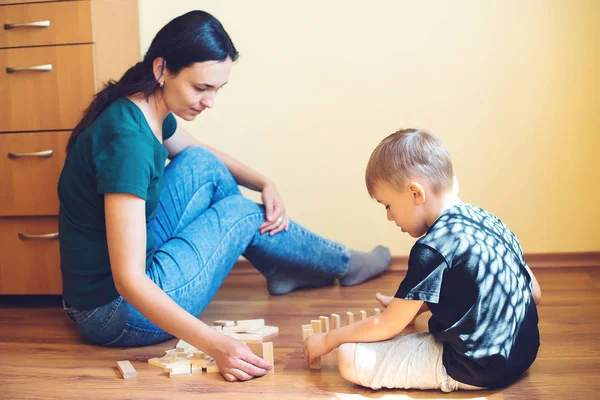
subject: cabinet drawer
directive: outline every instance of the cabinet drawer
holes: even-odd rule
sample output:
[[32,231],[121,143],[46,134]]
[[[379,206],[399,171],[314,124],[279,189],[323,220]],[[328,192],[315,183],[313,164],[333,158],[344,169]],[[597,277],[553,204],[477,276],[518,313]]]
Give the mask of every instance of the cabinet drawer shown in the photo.
[[0,0],[0,5],[16,4],[29,3],[38,3],[55,1],[57,0]]
[[[31,48],[5,49],[0,51],[0,124],[0,132],[55,130],[72,130],[81,117],[83,110],[88,106],[94,94],[93,45],[54,46]],[[32,67],[39,67],[44,70],[32,70]]]
[[58,236],[42,237],[35,236],[54,234],[58,232],[58,222],[56,217],[47,217],[45,218],[0,218],[0,294],[60,294],[62,290],[62,285],[60,269],[59,246]]
[[92,43],[92,35],[91,9],[89,1],[68,1],[60,2],[14,5],[0,7],[0,48],[48,45],[82,43]]
[[71,132],[46,132],[44,133],[12,134],[0,134],[0,195],[0,216],[54,215],[58,215],[57,183],[66,155],[66,146]]

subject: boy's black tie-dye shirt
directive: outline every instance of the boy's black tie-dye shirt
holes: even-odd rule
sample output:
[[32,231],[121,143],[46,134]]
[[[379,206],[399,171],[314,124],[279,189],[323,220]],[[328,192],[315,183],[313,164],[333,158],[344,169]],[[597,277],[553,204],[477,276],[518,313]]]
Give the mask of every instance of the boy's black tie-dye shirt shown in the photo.
[[444,211],[423,237],[419,239],[411,251],[407,274],[394,297],[406,299],[426,301],[433,316],[429,322],[429,329],[436,340],[444,344],[443,363],[449,375],[459,382],[482,387],[496,388],[508,385],[526,371],[536,358],[539,346],[538,315],[531,293],[531,278],[526,269],[521,247],[514,234],[497,217],[486,211],[468,204],[461,204]]

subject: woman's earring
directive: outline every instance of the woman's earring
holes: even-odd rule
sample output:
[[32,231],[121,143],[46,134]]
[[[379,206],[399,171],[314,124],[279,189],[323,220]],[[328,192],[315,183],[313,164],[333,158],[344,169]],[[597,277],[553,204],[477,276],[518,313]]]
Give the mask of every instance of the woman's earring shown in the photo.
[[160,81],[159,84],[160,87],[162,88],[164,85],[164,81]]

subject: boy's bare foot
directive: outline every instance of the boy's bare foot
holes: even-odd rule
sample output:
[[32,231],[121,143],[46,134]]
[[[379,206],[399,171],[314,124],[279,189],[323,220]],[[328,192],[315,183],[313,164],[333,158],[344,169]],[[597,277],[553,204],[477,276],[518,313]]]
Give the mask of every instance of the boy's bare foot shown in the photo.
[[395,297],[391,296],[387,296],[377,292],[376,294],[376,298],[380,303],[383,307],[387,307],[393,299]]

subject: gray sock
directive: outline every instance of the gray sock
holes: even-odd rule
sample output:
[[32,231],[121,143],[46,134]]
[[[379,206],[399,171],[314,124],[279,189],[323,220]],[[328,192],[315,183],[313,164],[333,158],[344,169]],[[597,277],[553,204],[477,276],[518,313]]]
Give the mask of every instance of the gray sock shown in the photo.
[[296,289],[303,288],[315,288],[330,285],[334,283],[335,277],[309,272],[305,270],[287,269],[282,269],[280,268],[271,276],[267,280],[268,289],[271,295],[281,295],[286,294]]
[[389,266],[391,259],[391,255],[388,248],[382,246],[378,246],[370,252],[360,252],[351,250],[350,260],[348,270],[344,276],[340,278],[340,284],[343,286],[351,286],[359,284],[383,272]]

